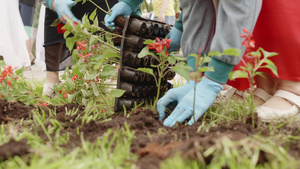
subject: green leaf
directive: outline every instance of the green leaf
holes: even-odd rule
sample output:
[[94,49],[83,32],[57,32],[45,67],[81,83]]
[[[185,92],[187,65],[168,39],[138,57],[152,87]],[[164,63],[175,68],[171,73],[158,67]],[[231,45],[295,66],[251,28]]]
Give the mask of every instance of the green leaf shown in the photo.
[[[181,56],[174,56],[176,58],[176,60],[178,60],[178,61],[184,61],[188,59],[184,57],[181,57]],[[173,56],[173,55],[172,55]]]
[[253,56],[257,56],[259,59],[261,57],[261,53],[258,49],[257,51],[250,52],[250,55]]
[[191,69],[190,67],[185,65],[177,64],[177,65],[171,68],[171,70],[172,70],[184,78],[188,81],[189,81],[190,77],[190,69]]
[[205,57],[201,57],[202,59],[201,63],[204,64],[205,63],[209,63],[211,61],[211,57],[207,56],[203,56]]
[[198,54],[194,53],[190,54],[189,55],[189,56],[197,58],[198,56]]
[[112,65],[104,65],[102,71],[98,74],[103,77],[107,77],[116,76],[116,72],[117,73]]
[[210,66],[211,67],[205,66],[201,66],[203,67],[200,67],[198,71],[201,72],[205,72],[209,71],[214,72],[214,70],[215,72],[214,67]]
[[75,41],[74,37],[70,37],[66,39],[66,45],[69,50],[72,51],[73,47],[74,47]]
[[144,44],[151,44],[157,42],[155,40],[147,39],[144,41]]
[[95,64],[93,68],[98,70],[99,69],[102,67],[103,63],[99,62],[96,64]]
[[99,91],[96,85],[94,84],[96,83],[92,83],[92,86],[93,92],[96,97],[100,95],[99,92]]
[[67,29],[64,33],[64,37],[66,40],[68,36],[71,32],[68,30]]
[[120,89],[113,89],[115,90],[111,90],[110,96],[113,97],[120,97],[127,91]]
[[248,78],[248,76],[249,76],[247,72],[239,70],[235,71],[234,71],[230,73],[229,74],[229,79],[232,80],[239,78]]
[[91,80],[96,79],[97,74],[93,73],[92,74],[88,74],[86,77],[87,80]]
[[87,96],[87,92],[83,89],[81,89],[82,96],[85,97]]
[[222,55],[228,55],[240,57],[241,55],[241,49],[230,48],[226,49],[225,51],[223,51]]
[[168,58],[168,62],[173,65],[174,64],[176,63],[176,58],[173,56],[169,56]]
[[109,50],[108,50],[104,51],[104,53],[102,55],[103,58],[112,58],[117,57],[115,58],[119,58],[121,57],[117,54]]
[[89,20],[86,14],[85,14],[82,19],[82,22],[85,28],[87,28],[88,27],[90,23],[89,24]]
[[73,89],[75,88],[75,84],[70,78],[66,80],[67,84],[67,88],[72,90]]
[[266,51],[262,48],[259,48],[259,50],[264,54],[262,55],[266,58],[271,57],[279,54],[275,52],[270,52]]
[[264,72],[255,72],[256,77],[257,75],[262,77],[265,78]]
[[265,59],[265,61],[266,65],[260,67],[263,68],[267,68],[271,70],[273,74],[277,76],[278,78],[278,74],[276,65],[269,59]]
[[[138,58],[142,58],[148,55],[150,55],[155,56],[154,53],[153,53],[149,51],[149,47],[147,46],[145,46],[138,55]],[[153,54],[150,54],[151,53]]]
[[80,67],[78,66],[74,66],[76,67],[72,67],[72,72],[78,76],[82,77],[83,75],[80,71]]
[[154,76],[153,69],[149,68],[139,68],[136,70],[150,74]]
[[208,56],[222,56],[222,53],[217,51],[210,51],[208,54]]
[[95,17],[97,13],[97,8],[90,14],[89,18],[90,20],[94,20]]
[[98,40],[93,36],[95,35],[91,35],[90,38],[89,42],[89,46],[92,46],[94,43],[95,42]]
[[18,76],[22,74],[24,70],[24,67],[21,68],[15,71],[16,75],[18,75]]

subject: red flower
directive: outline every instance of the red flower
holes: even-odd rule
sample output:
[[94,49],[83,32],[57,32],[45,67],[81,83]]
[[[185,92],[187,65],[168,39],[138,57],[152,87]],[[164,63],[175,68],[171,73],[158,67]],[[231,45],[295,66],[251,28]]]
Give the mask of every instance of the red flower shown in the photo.
[[75,74],[74,74],[72,78],[73,83],[76,79],[81,79],[81,77],[80,77]]
[[105,113],[107,111],[104,109],[102,109],[102,113]]
[[86,50],[86,45],[87,47],[86,40],[85,40],[81,41],[82,42],[78,41],[76,42],[77,46],[77,51]]
[[[170,47],[170,43],[173,41],[170,39],[162,39],[160,40],[157,36],[156,41],[157,42],[150,44],[148,44],[148,46],[150,50],[154,50],[154,49],[159,53],[161,53],[163,50],[165,46],[168,50]],[[164,53],[167,55],[168,55],[168,52]]]
[[68,97],[68,93],[64,92],[64,94],[63,98],[67,99]]
[[67,29],[63,29],[61,28],[65,25],[63,23],[59,23],[56,28],[57,28],[58,35],[59,34],[63,34],[66,30]]
[[36,105],[43,107],[48,106],[48,102],[43,103],[43,101],[42,100],[38,101],[41,103]]
[[253,35],[254,34],[252,34],[245,28],[243,28],[243,32],[247,34],[240,34],[240,37],[244,38],[244,40],[241,44],[245,46],[246,48],[246,52],[251,50],[251,48],[255,48],[255,40],[252,39]]
[[11,81],[7,80],[5,81],[7,82],[10,87],[11,85]]
[[3,67],[4,69],[1,73],[1,74],[3,77],[10,76],[11,76],[12,72],[13,74],[13,70],[10,64],[9,66],[5,67],[4,65]]
[[83,63],[85,62],[88,63],[87,58],[88,60],[88,57],[92,56],[92,53],[87,53],[89,54],[84,54],[80,56],[82,57],[83,55],[82,62]]

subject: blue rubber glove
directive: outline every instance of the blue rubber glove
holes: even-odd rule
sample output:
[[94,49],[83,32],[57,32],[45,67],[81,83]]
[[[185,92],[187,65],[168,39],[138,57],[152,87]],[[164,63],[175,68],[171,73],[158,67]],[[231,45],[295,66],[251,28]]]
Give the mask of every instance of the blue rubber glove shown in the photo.
[[[49,8],[57,13],[58,16],[60,20],[64,17],[67,16],[71,19],[72,17],[73,21],[78,21],[78,20],[74,15],[71,10],[72,7],[75,6],[76,2],[72,0],[46,0],[46,2]],[[52,8],[52,3],[54,7],[54,9],[52,9]],[[63,21],[64,24],[67,21]]]
[[177,51],[178,51],[180,47],[180,43],[182,35],[182,31],[179,30],[175,27],[173,27],[167,36],[167,38],[172,40],[172,42],[170,44],[170,49],[168,49],[168,52]]
[[122,16],[126,17],[132,13],[133,11],[132,7],[126,3],[121,1],[114,5],[111,9],[111,15],[107,14],[106,14],[104,19],[106,27],[112,27],[110,28],[115,29],[115,23],[113,22],[118,15],[124,15]]
[[[195,120],[197,121],[205,112],[211,105],[214,101],[216,98],[218,94],[223,88],[223,86],[218,83],[203,77],[201,81],[196,85],[195,108]],[[192,89],[187,93],[168,118],[164,121],[163,125],[171,127],[175,125],[177,121],[182,122],[188,118],[191,117],[191,118],[188,123],[190,125],[194,124],[193,111],[194,90]]]
[[165,110],[168,105],[173,102],[177,102],[179,103],[184,96],[192,89],[194,88],[195,82],[196,81],[190,81],[185,84],[184,85],[177,88],[170,89],[163,97],[158,100],[157,104],[157,108],[159,115],[159,120],[162,120],[165,116]]

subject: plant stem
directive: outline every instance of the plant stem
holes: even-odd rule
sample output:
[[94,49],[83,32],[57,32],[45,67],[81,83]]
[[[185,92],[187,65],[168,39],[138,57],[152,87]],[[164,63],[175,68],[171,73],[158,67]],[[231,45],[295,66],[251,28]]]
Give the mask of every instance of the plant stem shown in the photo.
[[88,0],[93,4],[99,9],[105,13],[108,14],[110,13],[104,10],[104,9],[99,6],[94,2],[92,0]]
[[160,95],[161,78],[163,78],[161,76],[162,74],[160,70],[158,70],[158,79],[154,80],[158,83],[156,83],[157,87],[157,92],[155,100],[153,106],[153,110],[155,110],[156,105]]

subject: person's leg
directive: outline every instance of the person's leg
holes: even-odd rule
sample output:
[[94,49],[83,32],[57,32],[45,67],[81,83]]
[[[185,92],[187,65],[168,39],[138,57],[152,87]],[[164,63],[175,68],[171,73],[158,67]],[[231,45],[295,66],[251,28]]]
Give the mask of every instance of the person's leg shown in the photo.
[[170,25],[174,25],[176,21],[175,18],[175,16],[165,16],[165,23]]
[[63,43],[55,43],[57,44],[49,45],[45,46],[45,60],[47,73],[46,71],[46,80],[44,85],[43,94],[44,95],[51,97],[53,95],[54,91],[54,85],[59,83],[59,71],[58,73],[59,68],[60,58],[63,46]]
[[20,2],[19,4],[19,8],[21,16],[24,26],[25,29],[29,38],[29,39],[26,40],[26,44],[27,48],[30,58],[31,64],[34,64],[34,56],[32,52],[33,43],[32,34],[32,21],[34,9],[34,7]]

